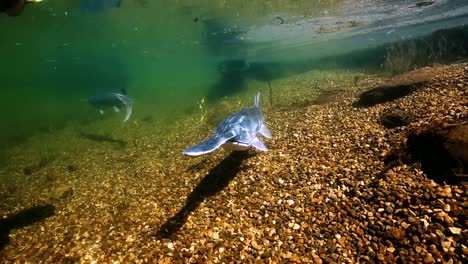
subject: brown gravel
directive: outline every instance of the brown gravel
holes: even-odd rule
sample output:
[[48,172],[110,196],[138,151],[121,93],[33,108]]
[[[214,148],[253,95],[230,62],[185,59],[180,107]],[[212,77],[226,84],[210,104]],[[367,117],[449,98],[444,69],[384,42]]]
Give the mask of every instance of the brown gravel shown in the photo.
[[[251,151],[230,154],[222,150],[195,159],[181,155],[182,150],[209,135],[214,127],[195,115],[171,124],[141,122],[136,119],[131,124],[124,126],[114,120],[106,120],[88,127],[70,126],[61,131],[36,137],[10,151],[10,162],[6,168],[2,168],[0,186],[1,244],[0,258],[3,263],[132,263],[220,263],[224,262],[247,263],[386,263],[402,262],[421,263],[466,263],[468,256],[468,185],[463,182],[451,185],[439,184],[428,178],[418,164],[386,166],[384,159],[389,152],[403,143],[408,131],[435,122],[464,120],[468,115],[468,66],[464,64],[436,68],[433,78],[421,89],[406,97],[368,108],[355,108],[351,106],[361,92],[385,81],[378,77],[346,72],[312,72],[273,82],[275,105],[262,107],[273,140],[264,140],[270,151],[266,153]],[[396,109],[404,111],[416,119],[407,126],[386,130],[380,123],[381,114]],[[250,105],[256,88],[265,89],[265,84],[251,82],[249,92],[222,106],[235,111],[240,106]],[[38,205],[53,205],[54,215],[36,213],[33,219],[27,209]],[[92,140],[91,135],[106,135],[115,141]],[[313,101],[324,94],[328,94],[328,103]],[[32,219],[21,224],[14,224],[11,220]],[[263,93],[262,101],[267,103],[267,93]]]

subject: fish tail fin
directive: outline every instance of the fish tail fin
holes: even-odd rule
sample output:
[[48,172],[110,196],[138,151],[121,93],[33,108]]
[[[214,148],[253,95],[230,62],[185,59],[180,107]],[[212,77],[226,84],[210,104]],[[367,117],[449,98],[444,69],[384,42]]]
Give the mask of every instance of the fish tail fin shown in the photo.
[[254,98],[254,106],[259,107],[260,95],[260,91],[258,91],[256,96]]

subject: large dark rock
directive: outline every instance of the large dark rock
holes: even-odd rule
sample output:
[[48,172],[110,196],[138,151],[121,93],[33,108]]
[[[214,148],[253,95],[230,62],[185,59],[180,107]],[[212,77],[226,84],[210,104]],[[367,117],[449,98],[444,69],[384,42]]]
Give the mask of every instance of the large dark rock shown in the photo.
[[364,107],[368,107],[387,102],[400,98],[409,94],[413,92],[425,84],[423,83],[411,83],[407,84],[397,84],[393,85],[387,84],[377,87],[376,87],[361,94],[359,99],[354,106]]
[[381,123],[384,127],[389,129],[398,127],[405,126],[412,122],[414,119],[411,115],[401,110],[394,110],[386,112],[381,116]]
[[432,178],[436,181],[450,183],[468,180],[468,123],[466,120],[464,123],[454,124],[437,124],[425,129],[411,132],[408,136],[406,144],[406,156],[409,162],[420,162],[423,170],[427,176]]
[[392,79],[383,84],[366,91],[361,94],[358,101],[354,103],[354,107],[369,107],[374,105],[383,103],[391,101],[405,96],[417,90],[422,87],[432,79],[434,75],[438,72],[438,68],[422,68],[402,75],[393,77]]

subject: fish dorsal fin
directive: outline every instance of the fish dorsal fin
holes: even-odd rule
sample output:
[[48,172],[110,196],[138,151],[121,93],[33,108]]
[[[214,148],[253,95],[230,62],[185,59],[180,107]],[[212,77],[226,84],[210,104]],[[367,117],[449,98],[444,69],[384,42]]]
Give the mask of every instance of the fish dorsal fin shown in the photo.
[[262,141],[260,141],[257,137],[251,142],[252,146],[262,151],[268,151],[268,149]]
[[260,96],[260,92],[258,92],[256,96],[254,98],[254,102],[253,106],[258,107],[259,107]]
[[270,132],[267,127],[263,124],[262,123],[261,129],[260,127],[259,133],[268,138],[272,138],[272,136]]

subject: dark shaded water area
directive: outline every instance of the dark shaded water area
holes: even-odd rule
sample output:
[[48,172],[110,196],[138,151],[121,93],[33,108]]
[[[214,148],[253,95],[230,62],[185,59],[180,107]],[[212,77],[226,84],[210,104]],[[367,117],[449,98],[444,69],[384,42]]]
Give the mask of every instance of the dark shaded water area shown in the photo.
[[108,114],[102,115],[88,104],[87,98],[97,93],[126,89],[135,102],[134,114],[129,122],[158,120],[170,123],[179,118],[198,111],[199,101],[206,99],[209,105],[225,97],[241,93],[248,87],[271,93],[275,86],[273,81],[316,69],[338,70],[343,69],[395,74],[433,63],[451,63],[467,59],[468,13],[468,2],[459,0],[445,1],[391,1],[282,1],[278,2],[226,1],[123,1],[119,7],[111,8],[89,6],[83,12],[83,1],[70,1],[48,1],[28,6],[21,15],[16,17],[0,16],[0,23],[3,27],[0,44],[3,51],[0,75],[2,82],[2,129],[0,133],[0,146],[13,145],[37,133],[51,133],[71,123],[81,125],[117,116]]

